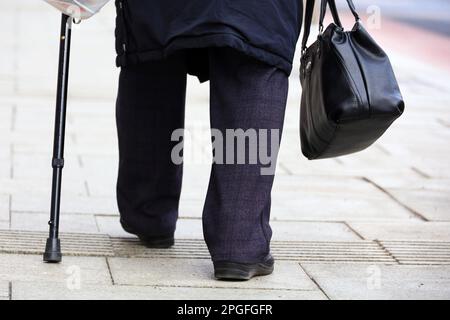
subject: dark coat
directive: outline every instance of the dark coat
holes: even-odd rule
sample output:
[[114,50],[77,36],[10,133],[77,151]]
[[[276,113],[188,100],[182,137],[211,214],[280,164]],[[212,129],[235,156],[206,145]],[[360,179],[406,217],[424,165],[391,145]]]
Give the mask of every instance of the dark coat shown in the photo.
[[189,73],[198,76],[201,81],[209,80],[206,51],[201,48],[214,47],[231,47],[269,64],[277,67],[290,74],[296,45],[301,28],[303,7],[302,0],[146,0],[116,0],[117,11],[116,28],[116,37],[117,65],[122,66],[154,59],[160,59],[180,49],[191,48],[193,53],[189,65]]

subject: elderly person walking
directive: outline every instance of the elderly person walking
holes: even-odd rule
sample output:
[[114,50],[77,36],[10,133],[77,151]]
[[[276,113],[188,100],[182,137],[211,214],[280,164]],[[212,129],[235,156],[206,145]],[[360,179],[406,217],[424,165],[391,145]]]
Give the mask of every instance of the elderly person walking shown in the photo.
[[[116,28],[117,65],[121,67],[116,112],[120,158],[117,193],[122,226],[126,231],[137,235],[147,247],[167,248],[173,245],[181,190],[182,165],[172,162],[171,153],[176,143],[171,138],[173,131],[184,126],[186,83],[187,74],[196,75],[201,82],[210,81],[210,103],[211,127],[224,133],[228,129],[282,130],[288,90],[288,81],[302,20],[302,0],[180,0],[162,1],[116,0],[117,13]],[[248,280],[253,277],[272,273],[275,264],[270,252],[271,229],[269,225],[272,187],[274,176],[261,174],[262,163],[213,163],[203,214],[204,237],[212,258],[216,279]],[[246,144],[245,150],[249,153],[250,146]],[[223,153],[231,152],[224,147]]]

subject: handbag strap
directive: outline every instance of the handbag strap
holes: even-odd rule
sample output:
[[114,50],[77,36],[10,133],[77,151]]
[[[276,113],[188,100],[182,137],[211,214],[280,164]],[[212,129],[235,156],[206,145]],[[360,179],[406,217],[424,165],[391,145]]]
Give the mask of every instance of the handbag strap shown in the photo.
[[329,7],[333,17],[333,19],[336,25],[342,28],[342,26],[338,13],[336,6],[335,0],[330,0],[326,1],[321,1],[320,16],[319,22],[319,26],[322,31],[323,27],[323,23],[326,13],[327,3]]
[[[312,22],[313,12],[314,12],[315,0],[307,0],[306,4],[305,13],[305,21],[303,37],[302,42],[302,56],[306,50]],[[322,33],[323,29],[323,24],[324,18],[326,14],[327,3],[330,8],[334,21],[336,25],[342,28],[342,26],[337,9],[336,5],[335,0],[321,0],[320,16],[319,23],[319,32]],[[360,19],[352,0],[346,0],[351,11],[354,17],[355,17],[355,21],[359,21]]]

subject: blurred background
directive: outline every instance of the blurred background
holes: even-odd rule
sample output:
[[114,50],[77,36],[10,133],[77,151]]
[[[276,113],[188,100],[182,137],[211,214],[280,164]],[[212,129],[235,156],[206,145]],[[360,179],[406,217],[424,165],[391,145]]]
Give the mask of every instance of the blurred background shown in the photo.
[[[404,54],[415,58],[438,68],[443,68],[446,72],[450,71],[450,65],[446,59],[449,55],[450,48],[448,38],[450,35],[450,1],[444,0],[433,0],[429,1],[419,0],[401,0],[393,1],[381,0],[377,1],[363,0],[358,0],[353,2],[355,2],[366,23],[374,36],[387,50],[397,51]],[[342,13],[347,7],[345,1],[337,1],[337,2]]]
[[[301,91],[298,77],[299,59],[297,55],[291,78],[286,128],[282,145],[274,196],[273,218],[282,220],[287,218],[302,221],[388,221],[394,219],[418,220],[415,212],[429,220],[437,215],[440,220],[450,220],[449,150],[450,124],[449,109],[450,37],[448,28],[450,21],[450,2],[443,0],[375,1],[357,0],[356,4],[365,26],[390,56],[408,107],[403,117],[372,147],[361,153],[340,158],[320,161],[307,161],[301,156],[298,132],[299,106]],[[3,228],[46,230],[51,172],[50,164],[53,130],[60,14],[43,1],[16,0],[10,1],[2,0],[1,5],[0,113],[1,134],[0,199],[0,223]],[[114,34],[115,7],[111,1],[97,16],[73,27],[66,150],[66,167],[64,171],[62,231],[121,232],[117,222],[117,209],[114,196],[117,167],[117,146],[114,117],[114,108],[119,70],[115,67]],[[186,146],[188,155],[182,203],[182,216],[199,219],[209,174],[208,108],[209,90],[207,83],[200,85],[195,78],[189,77],[186,127],[192,130],[192,144]],[[367,189],[371,184],[353,178],[364,177],[378,184],[385,192],[369,188],[373,194],[367,192],[354,203],[341,203],[335,190],[351,192],[361,184]],[[390,188],[422,188],[431,184],[436,194],[426,191],[419,197],[407,190],[397,191],[396,201],[376,202],[377,197],[386,196]],[[337,1],[345,25],[351,29],[353,21],[345,1]],[[193,225],[193,234],[201,235],[200,222],[187,219],[179,222]],[[421,213],[422,206],[430,210],[430,216]],[[323,201],[327,201],[326,208],[316,208]],[[299,232],[286,230],[295,237]],[[409,211],[401,206],[411,207]]]

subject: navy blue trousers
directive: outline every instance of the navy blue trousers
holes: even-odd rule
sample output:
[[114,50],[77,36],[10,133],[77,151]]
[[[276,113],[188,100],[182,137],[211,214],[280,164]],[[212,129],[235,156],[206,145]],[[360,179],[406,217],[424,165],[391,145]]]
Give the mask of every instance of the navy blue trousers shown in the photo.
[[[122,224],[139,234],[151,236],[166,236],[175,233],[181,188],[183,167],[172,162],[171,155],[172,148],[179,142],[171,140],[172,131],[184,127],[186,80],[190,62],[193,57],[192,52],[181,51],[163,60],[153,61],[121,68],[116,114],[119,143],[119,172],[117,186],[117,197]],[[203,227],[205,240],[214,261],[255,262],[261,261],[270,251],[271,228],[269,224],[273,175],[261,175],[262,164],[258,160],[256,164],[212,164],[209,186],[203,212]],[[210,126],[223,132],[227,129],[256,129],[279,130],[281,135],[285,111],[288,88],[288,79],[285,72],[229,48],[210,48],[204,64],[210,75]],[[270,133],[267,141],[270,147]],[[227,151],[223,149],[225,157]]]

